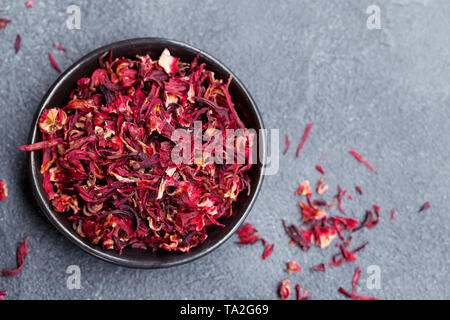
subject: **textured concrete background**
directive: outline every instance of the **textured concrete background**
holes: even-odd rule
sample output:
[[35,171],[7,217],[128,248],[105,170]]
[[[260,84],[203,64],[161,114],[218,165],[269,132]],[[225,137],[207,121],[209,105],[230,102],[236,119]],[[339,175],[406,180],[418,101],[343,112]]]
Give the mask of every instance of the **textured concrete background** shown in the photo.
[[[0,132],[1,136],[0,177],[9,183],[10,198],[0,203],[0,267],[14,267],[16,242],[31,234],[30,253],[23,271],[17,278],[0,278],[0,289],[8,289],[10,299],[217,299],[275,299],[278,282],[287,278],[309,288],[312,299],[341,299],[336,289],[341,285],[349,290],[354,269],[359,265],[363,269],[359,292],[385,299],[450,299],[449,280],[450,248],[448,214],[450,170],[449,156],[450,96],[450,1],[444,0],[266,1],[51,1],[35,0],[35,8],[25,8],[25,0],[0,1],[0,9],[9,6],[9,10],[0,14],[14,21],[0,32]],[[274,253],[265,261],[261,260],[262,246],[240,247],[234,244],[236,237],[205,258],[177,268],[153,271],[125,269],[99,261],[74,246],[52,227],[38,209],[28,187],[26,157],[16,146],[26,143],[32,117],[41,98],[58,75],[49,64],[47,52],[52,51],[61,67],[65,68],[91,50],[114,41],[143,36],[157,36],[181,40],[203,49],[227,64],[246,85],[259,105],[267,128],[281,128],[281,139],[288,132],[294,143],[288,155],[281,157],[279,174],[266,178],[259,198],[248,220],[253,223],[268,240],[275,243]],[[337,249],[322,250],[314,248],[306,254],[297,247],[290,247],[280,221],[299,222],[298,203],[292,192],[303,179],[315,181],[320,177],[314,168],[322,154],[329,155],[322,162],[333,195],[337,182],[350,191],[357,183],[363,187],[366,195],[345,203],[349,215],[360,219],[374,202],[382,206],[382,220],[375,229],[361,231],[354,240],[353,247],[369,239],[370,245],[359,254],[360,261],[329,270],[324,274],[307,271],[311,266],[330,259]],[[78,264],[82,273],[81,290],[67,290],[66,285],[66,267]],[[67,30],[67,6],[78,3],[82,13],[80,30]],[[366,9],[372,3],[381,7],[381,30],[368,30]],[[365,283],[368,276],[365,269],[372,264],[381,268],[381,289],[369,290]],[[299,160],[294,157],[294,150],[308,122],[314,122],[314,128]],[[347,152],[352,148],[358,150],[378,168],[375,174],[355,161]],[[283,270],[285,261],[296,259],[306,271],[288,276]],[[22,35],[22,48],[18,54],[14,54],[13,43],[17,32]],[[51,47],[52,41],[66,46],[70,54],[69,58]],[[421,214],[416,211],[426,201],[430,201],[432,209]],[[391,208],[397,209],[397,220],[392,222],[388,216]]]

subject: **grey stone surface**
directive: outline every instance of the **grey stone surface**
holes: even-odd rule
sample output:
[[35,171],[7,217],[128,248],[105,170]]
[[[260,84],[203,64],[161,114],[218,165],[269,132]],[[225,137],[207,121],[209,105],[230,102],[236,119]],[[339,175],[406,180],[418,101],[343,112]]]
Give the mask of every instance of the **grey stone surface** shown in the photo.
[[[449,299],[450,228],[448,216],[450,169],[449,155],[450,97],[450,2],[446,0],[264,1],[77,1],[35,0],[35,8],[25,8],[24,1],[0,1],[0,7],[10,7],[0,15],[14,20],[0,34],[0,132],[1,136],[0,177],[9,183],[10,197],[0,203],[0,267],[14,267],[16,243],[31,234],[29,258],[23,271],[17,278],[0,278],[0,289],[8,289],[10,299],[275,299],[278,282],[287,278],[309,288],[312,299],[341,299],[337,287],[350,288],[354,268],[359,265],[363,269],[359,292],[385,299]],[[277,175],[266,177],[260,196],[248,219],[269,240],[275,243],[274,253],[265,261],[261,260],[262,246],[239,247],[231,240],[210,255],[187,265],[164,270],[132,270],[104,263],[76,248],[51,226],[36,206],[28,185],[25,154],[16,148],[26,142],[32,117],[41,98],[58,75],[49,64],[47,52],[52,51],[61,67],[65,68],[85,54],[102,45],[124,39],[145,36],[160,36],[184,41],[207,51],[229,66],[246,85],[259,105],[267,128],[280,128],[282,141],[287,132],[293,141],[290,153],[280,158],[280,170]],[[369,239],[370,245],[359,254],[359,262],[328,270],[325,274],[307,271],[311,266],[330,259],[337,249],[321,250],[315,247],[307,254],[289,245],[279,219],[299,222],[298,200],[292,193],[302,179],[315,181],[320,177],[314,168],[322,154],[329,155],[322,161],[331,190],[328,197],[334,194],[337,182],[352,192],[354,199],[345,203],[349,216],[361,218],[374,202],[382,206],[382,220],[375,229],[362,231],[353,239],[355,246]],[[66,267],[77,264],[82,270],[82,290],[68,290],[66,286]],[[381,9],[381,30],[368,30],[366,8],[375,2]],[[66,7],[78,3],[82,13],[80,30],[68,30]],[[381,270],[381,290],[368,290],[366,267],[377,264]],[[295,158],[295,148],[308,122],[314,122],[313,130],[299,160]],[[358,150],[378,168],[375,174],[357,162],[347,152],[352,148]],[[283,270],[285,261],[295,258],[305,271],[288,276]],[[13,43],[17,32],[22,35],[22,48],[18,54],[14,54]],[[69,58],[51,47],[52,41],[67,46]],[[417,210],[426,201],[430,201],[432,209],[419,215]],[[358,197],[353,190],[355,184],[363,186],[366,195]],[[396,221],[391,221],[389,215],[391,207],[398,212]]]

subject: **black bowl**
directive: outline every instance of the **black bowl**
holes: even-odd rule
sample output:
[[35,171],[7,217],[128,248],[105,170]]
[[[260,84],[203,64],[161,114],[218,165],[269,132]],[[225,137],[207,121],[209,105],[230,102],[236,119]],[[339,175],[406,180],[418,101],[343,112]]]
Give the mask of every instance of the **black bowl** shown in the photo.
[[[98,246],[93,245],[76,233],[64,215],[56,213],[52,208],[48,196],[42,186],[42,176],[40,172],[40,166],[42,159],[42,152],[35,151],[28,153],[28,161],[33,192],[41,209],[53,225],[64,235],[83,250],[103,260],[127,267],[142,268],[160,268],[178,265],[192,261],[211,252],[225,242],[239,227],[249,213],[261,186],[263,178],[263,168],[261,159],[248,171],[251,181],[251,195],[240,194],[237,201],[233,206],[233,215],[228,218],[221,218],[220,222],[226,224],[224,228],[212,226],[207,229],[208,237],[205,242],[192,249],[188,253],[168,252],[160,250],[154,253],[138,249],[126,248],[121,255],[114,251],[107,251]],[[173,56],[180,57],[181,61],[190,62],[199,53],[199,63],[206,63],[208,69],[215,72],[218,78],[227,79],[231,74],[233,78],[229,89],[239,115],[248,128],[258,130],[263,128],[263,122],[253,99],[240,81],[229,69],[216,59],[204,52],[189,45],[176,41],[159,38],[140,38],[117,42],[100,48],[88,54],[75,63],[62,74],[51,87],[43,98],[35,115],[30,134],[30,143],[41,141],[41,135],[37,125],[40,114],[45,108],[66,105],[68,101],[68,97],[78,78],[89,76],[98,67],[98,57],[112,49],[114,58],[119,57],[133,58],[137,55],[150,54],[153,59],[157,59],[164,48],[168,48]],[[258,139],[259,148],[264,151],[266,146],[264,137]]]

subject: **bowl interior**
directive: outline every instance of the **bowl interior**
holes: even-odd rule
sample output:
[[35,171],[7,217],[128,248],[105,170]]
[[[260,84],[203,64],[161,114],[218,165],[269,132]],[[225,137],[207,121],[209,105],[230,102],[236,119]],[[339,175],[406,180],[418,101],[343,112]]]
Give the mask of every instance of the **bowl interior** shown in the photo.
[[[59,214],[52,210],[48,197],[42,187],[42,176],[39,171],[42,158],[42,151],[29,152],[29,161],[33,190],[40,206],[50,221],[68,238],[84,250],[104,260],[125,266],[141,268],[157,268],[173,266],[193,260],[202,256],[216,248],[233,234],[248,214],[262,182],[262,165],[260,160],[248,171],[251,181],[251,191],[249,195],[241,193],[233,207],[233,216],[219,220],[225,227],[212,226],[207,229],[208,237],[204,243],[192,249],[187,253],[167,252],[161,249],[154,253],[138,249],[126,248],[121,255],[114,251],[107,251],[91,244],[75,232],[63,213]],[[43,109],[50,107],[62,107],[68,103],[68,97],[78,78],[90,76],[98,66],[98,56],[112,49],[113,58],[120,57],[133,58],[137,55],[149,54],[154,60],[158,58],[164,48],[168,48],[173,56],[181,57],[181,61],[190,62],[200,52],[200,63],[205,63],[208,69],[215,72],[217,78],[227,79],[231,73],[227,68],[218,61],[207,54],[188,45],[179,42],[157,38],[143,38],[123,41],[106,46],[96,50],[82,58],[60,76],[44,97],[35,116],[30,135],[30,144],[41,140],[41,136],[37,126],[37,121]],[[234,75],[229,89],[239,115],[248,128],[258,130],[263,128],[263,124],[254,101],[239,80]],[[265,148],[265,141],[258,138],[258,144],[260,148]]]

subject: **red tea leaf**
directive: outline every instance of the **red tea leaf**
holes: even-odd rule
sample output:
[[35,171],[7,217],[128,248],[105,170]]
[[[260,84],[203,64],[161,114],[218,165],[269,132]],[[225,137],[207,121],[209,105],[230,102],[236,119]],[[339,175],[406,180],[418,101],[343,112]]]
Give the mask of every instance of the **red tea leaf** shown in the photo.
[[274,244],[265,244],[264,247],[264,251],[262,256],[262,260],[263,258],[264,260],[272,254],[274,248]]
[[33,144],[21,146],[18,148],[23,151],[33,151],[45,149],[54,147],[60,144],[63,144],[63,140],[60,138],[58,138],[53,140],[41,141]]
[[356,270],[354,276],[352,280],[352,294],[355,294],[356,292],[356,288],[359,281],[361,270],[359,266]]
[[301,293],[301,288],[300,284],[297,284],[296,287],[296,291],[297,295],[296,300],[307,300],[311,299],[307,296],[309,292],[309,289],[307,288],[304,290],[303,297]]
[[8,195],[8,191],[7,184],[5,181],[0,181],[0,200],[4,200],[7,199]]
[[317,171],[318,171],[322,174],[325,174],[325,172],[321,165],[316,165],[316,167],[315,167]]
[[20,49],[21,45],[21,36],[18,34],[17,33],[16,39],[14,45],[15,53],[17,54]]
[[282,280],[280,284],[278,289],[278,293],[281,298],[281,299],[285,300],[289,298],[291,292],[290,285],[290,280]]
[[27,257],[28,253],[28,248],[27,243],[30,237],[28,236],[24,241],[19,244],[19,246],[17,250],[17,263],[18,267],[16,269],[10,270],[2,270],[2,276],[14,276],[18,275],[23,268],[25,259]]
[[300,185],[295,193],[297,195],[303,195],[303,196],[311,193],[311,189],[310,184],[308,180],[304,180],[306,181],[302,181]]
[[290,140],[288,135],[286,133],[285,138],[285,148],[283,154],[284,156],[287,153],[290,145]]
[[338,208],[341,213],[345,214],[345,210],[342,207],[342,200],[347,193],[347,191],[342,189],[342,188],[339,184],[338,187],[338,193],[335,197],[337,201]]
[[68,56],[68,50],[64,47],[61,45],[57,44],[53,42],[52,45],[54,47],[62,51],[64,51],[64,52],[67,58]]
[[256,242],[260,239],[258,234],[258,230],[254,228],[253,228],[252,224],[248,223],[246,223],[239,229],[237,233],[240,240],[237,244],[252,244]]
[[309,242],[304,238],[300,229],[298,226],[292,225],[288,226],[283,218],[282,223],[286,232],[290,237],[293,242],[298,244],[301,248],[304,251],[308,251],[310,248]]
[[353,150],[348,151],[359,161],[365,165],[371,170],[374,172],[376,172],[376,170],[374,166],[372,165],[367,161],[357,152]]
[[7,25],[11,22],[13,21],[5,18],[1,18],[0,16],[0,30],[6,28]]
[[53,54],[49,52],[48,54],[49,58],[50,61],[53,68],[60,73],[61,73],[61,70],[56,62],[56,60],[54,58]]
[[316,271],[324,272],[326,271],[326,267],[324,263],[321,264],[316,266],[313,266],[311,269],[311,270]]
[[287,267],[285,270],[289,274],[302,271],[302,269],[298,264],[296,261],[290,261],[286,263]]
[[326,180],[325,178],[321,179],[320,179],[317,184],[316,189],[317,194],[321,195],[325,193],[328,189],[328,185],[324,185],[324,184]]
[[311,124],[308,124],[304,132],[303,136],[299,145],[297,149],[296,156],[298,158],[303,147],[306,141],[307,140],[313,125],[313,123],[309,123]]
[[379,299],[362,295],[360,295],[356,294],[356,290],[357,284],[359,280],[360,274],[361,271],[359,267],[356,270],[352,280],[352,293],[347,292],[346,290],[341,287],[338,288],[338,292],[339,292],[345,295],[345,296],[354,300],[379,300]]
[[431,208],[431,206],[429,202],[425,202],[427,203],[424,203],[421,207],[418,212],[419,212],[419,213],[429,209]]

